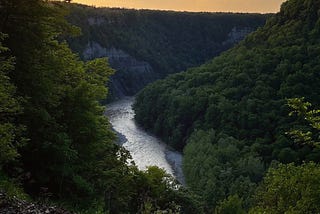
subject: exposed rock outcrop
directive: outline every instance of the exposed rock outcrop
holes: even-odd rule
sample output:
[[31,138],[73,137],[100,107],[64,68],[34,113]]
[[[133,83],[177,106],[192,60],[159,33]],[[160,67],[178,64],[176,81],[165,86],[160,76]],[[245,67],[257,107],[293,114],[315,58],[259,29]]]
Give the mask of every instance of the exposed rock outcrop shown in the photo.
[[247,35],[254,31],[254,28],[244,27],[241,28],[237,27],[232,28],[232,29],[228,35],[228,37],[223,43],[223,45],[232,45],[237,43],[244,39]]
[[99,17],[90,17],[89,19],[88,17],[88,22],[90,26],[98,25],[99,26],[107,21],[103,18]]

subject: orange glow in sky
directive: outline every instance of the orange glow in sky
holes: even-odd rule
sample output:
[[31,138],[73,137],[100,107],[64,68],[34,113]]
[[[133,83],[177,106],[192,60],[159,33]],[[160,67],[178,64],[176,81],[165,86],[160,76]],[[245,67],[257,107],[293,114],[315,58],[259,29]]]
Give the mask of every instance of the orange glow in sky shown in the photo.
[[262,13],[279,12],[281,3],[286,0],[73,0],[73,2],[101,7],[122,7],[126,8],[149,9],[169,10],[184,11],[197,11],[220,12],[255,12]]

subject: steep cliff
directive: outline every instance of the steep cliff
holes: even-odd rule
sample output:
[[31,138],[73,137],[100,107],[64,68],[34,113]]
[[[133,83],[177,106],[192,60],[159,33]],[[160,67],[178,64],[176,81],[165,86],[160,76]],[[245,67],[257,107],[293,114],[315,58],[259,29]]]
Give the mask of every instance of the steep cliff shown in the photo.
[[253,14],[209,13],[196,13],[163,11],[137,10],[102,8],[94,8],[81,5],[70,4],[71,13],[68,20],[73,24],[80,27],[82,31],[82,36],[75,38],[69,39],[69,43],[72,49],[80,54],[83,59],[90,59],[107,56],[109,59],[111,66],[117,70],[116,75],[112,78],[110,87],[113,99],[125,95],[132,95],[136,93],[147,84],[170,74],[186,70],[187,68],[197,66],[205,62],[209,59],[228,49],[241,40],[248,34],[264,24],[267,15]]

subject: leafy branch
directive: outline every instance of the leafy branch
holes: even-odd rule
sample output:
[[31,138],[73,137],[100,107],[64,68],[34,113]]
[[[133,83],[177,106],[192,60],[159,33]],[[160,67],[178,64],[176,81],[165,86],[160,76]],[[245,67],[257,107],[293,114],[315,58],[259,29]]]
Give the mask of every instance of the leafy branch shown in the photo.
[[[288,99],[288,101],[287,99],[288,105],[292,110],[289,114],[289,116],[297,115],[297,116],[302,118],[316,131],[314,132],[320,131],[320,110],[318,109],[310,109],[312,108],[312,104],[308,102],[305,101],[304,97],[302,98],[296,98]],[[320,144],[319,139],[315,139],[315,137],[316,133],[309,131],[305,131],[293,129],[286,133],[287,134],[293,139],[295,143],[306,144],[314,146],[320,146]]]

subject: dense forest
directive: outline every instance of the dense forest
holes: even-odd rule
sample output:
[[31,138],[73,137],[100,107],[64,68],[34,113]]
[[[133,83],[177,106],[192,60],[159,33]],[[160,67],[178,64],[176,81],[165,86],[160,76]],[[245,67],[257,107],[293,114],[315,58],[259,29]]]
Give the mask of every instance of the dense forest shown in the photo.
[[45,203],[54,203],[71,210],[81,213],[149,213],[162,210],[175,212],[187,210],[194,213],[201,211],[198,199],[177,184],[175,180],[158,167],[152,167],[140,172],[131,160],[129,153],[114,143],[115,136],[104,113],[105,109],[100,103],[107,95],[106,83],[115,70],[110,68],[106,59],[102,58],[84,62],[71,51],[64,39],[68,35],[78,35],[80,30],[66,22],[67,8],[62,4],[40,0],[0,0],[0,113],[0,213],[6,213],[6,202],[1,200],[4,192],[8,197],[17,197],[29,200],[39,200]]
[[[102,56],[108,56],[112,67],[119,71],[112,78],[111,92],[116,95],[117,88],[123,88],[122,90],[125,95],[133,95],[148,83],[160,78],[164,77],[168,74],[182,71],[190,67],[198,66],[231,47],[242,39],[248,34],[264,24],[266,19],[267,15],[257,14],[207,13],[199,13],[164,11],[119,9],[115,8],[97,8],[74,4],[69,7],[71,12],[67,19],[73,24],[81,28],[83,33],[80,37],[68,39],[71,48],[78,53],[84,59],[90,59]],[[140,62],[131,63],[128,59],[121,60],[123,54],[128,54]],[[141,69],[141,62],[148,63],[147,69],[145,65]],[[116,49],[118,53],[111,52],[112,48]],[[118,81],[120,86],[116,87],[114,86]],[[151,70],[152,75],[144,70]],[[138,82],[140,85],[136,86]]]
[[[184,171],[186,178],[186,187],[182,186],[162,169],[152,166],[143,171],[138,170],[127,151],[115,143],[116,137],[105,114],[105,107],[101,104],[108,94],[107,82],[116,71],[111,68],[107,58],[85,59],[71,50],[68,41],[80,54],[92,35],[101,45],[120,44],[114,48],[124,49],[142,60],[146,60],[166,75],[193,66],[215,53],[214,34],[207,33],[206,44],[197,45],[197,40],[205,31],[226,34],[232,30],[235,23],[240,26],[246,22],[257,27],[264,22],[265,16],[259,15],[178,13],[128,10],[127,25],[120,19],[124,10],[114,9],[98,9],[93,13],[93,8],[44,0],[0,0],[0,213],[6,213],[7,201],[23,200],[56,205],[77,213],[188,213],[192,214],[211,213],[221,214],[248,213],[320,213],[320,187],[320,109],[320,84],[320,0],[289,0],[282,5],[281,11],[267,20],[266,25],[248,36],[241,43],[201,66],[181,73],[171,75],[148,86],[138,94],[135,105],[136,119],[144,128],[160,137],[172,147],[184,152]],[[165,46],[167,36],[160,30],[151,31],[141,34],[140,30],[152,27],[151,19],[156,26],[162,26],[158,21],[165,20],[173,33],[177,24],[195,33],[182,33],[180,37],[171,38],[179,47],[169,43]],[[115,33],[106,40],[97,32],[89,35],[90,22],[98,26],[104,13],[115,19],[103,19],[109,32]],[[224,28],[204,24],[213,17],[217,18],[224,23]],[[151,45],[137,35],[144,35],[164,41]],[[81,29],[71,24],[77,19],[82,24]],[[87,20],[90,13],[100,16]],[[142,23],[139,28],[132,23]],[[197,58],[196,49],[202,58]],[[82,34],[78,39],[71,39]]]
[[171,75],[148,86],[138,94],[135,105],[136,119],[144,128],[159,136],[171,146],[184,152],[184,170],[187,186],[200,195],[206,203],[206,210],[218,213],[318,213],[320,209],[318,202],[320,185],[318,180],[320,153],[318,140],[319,132],[319,110],[312,110],[311,102],[318,107],[320,103],[319,71],[320,67],[320,0],[289,0],[282,5],[280,12],[268,19],[266,25],[247,37],[238,45],[198,68],[193,68],[181,73]]

